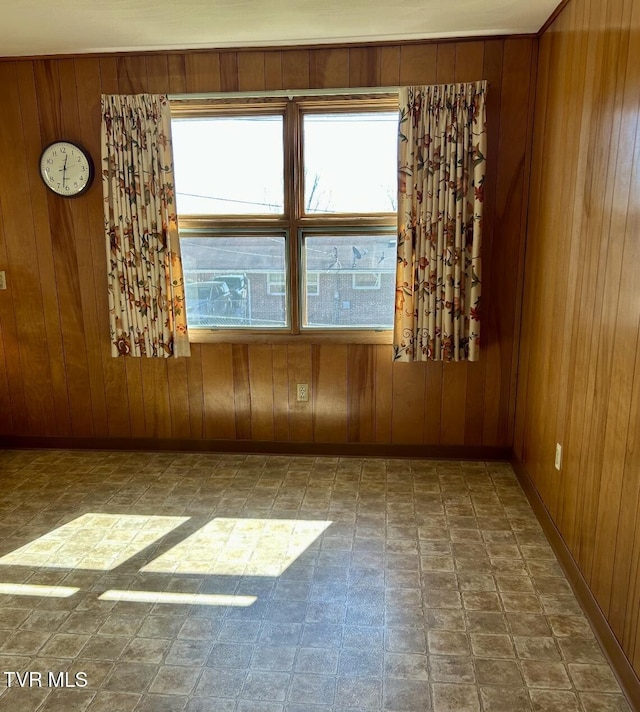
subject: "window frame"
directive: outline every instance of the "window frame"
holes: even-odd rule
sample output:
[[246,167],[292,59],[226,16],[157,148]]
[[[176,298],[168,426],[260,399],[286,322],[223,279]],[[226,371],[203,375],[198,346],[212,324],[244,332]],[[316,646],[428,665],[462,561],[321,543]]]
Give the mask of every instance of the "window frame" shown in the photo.
[[303,301],[308,296],[305,292],[302,242],[304,234],[335,229],[340,233],[379,231],[397,238],[397,215],[393,213],[305,213],[304,208],[304,169],[303,118],[305,114],[398,112],[397,93],[364,95],[339,94],[326,96],[300,95],[293,97],[261,97],[242,99],[234,98],[209,100],[187,99],[171,102],[172,119],[204,118],[214,116],[244,116],[252,114],[279,114],[283,116],[284,210],[283,214],[223,215],[178,215],[180,237],[214,237],[218,235],[245,232],[270,234],[272,230],[286,237],[289,282],[287,293],[288,327],[263,329],[250,327],[212,329],[195,327],[189,330],[190,341],[195,343],[218,342],[235,343],[324,342],[391,344],[392,329],[372,329],[368,327],[315,328],[302,326],[303,314]]

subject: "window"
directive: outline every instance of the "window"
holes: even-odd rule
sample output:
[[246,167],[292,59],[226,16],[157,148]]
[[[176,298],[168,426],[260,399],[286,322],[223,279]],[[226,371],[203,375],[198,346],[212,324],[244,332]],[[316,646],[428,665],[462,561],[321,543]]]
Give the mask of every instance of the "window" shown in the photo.
[[269,295],[276,295],[281,296],[286,294],[286,276],[284,272],[277,273],[268,273],[268,282],[267,291]]
[[252,331],[272,334],[321,336],[324,332],[383,332],[392,329],[394,302],[397,176],[397,98],[389,97],[267,98],[246,101],[178,102],[172,105],[176,190],[186,288],[187,318],[191,333],[232,336]]
[[354,272],[352,276],[352,288],[355,290],[379,290],[381,287],[381,276],[379,272]]
[[306,296],[319,296],[319,283],[320,273],[316,272],[306,272]]

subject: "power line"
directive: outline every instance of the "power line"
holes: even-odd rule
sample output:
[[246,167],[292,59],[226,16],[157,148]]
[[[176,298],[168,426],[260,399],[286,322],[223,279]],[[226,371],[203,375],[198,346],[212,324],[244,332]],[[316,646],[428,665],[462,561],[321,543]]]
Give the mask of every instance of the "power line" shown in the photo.
[[[240,199],[224,198],[216,196],[197,194],[177,191],[178,196],[192,197],[202,199],[225,202],[264,206],[274,208],[282,208],[282,212],[284,212],[284,206],[278,204],[255,201],[249,201]],[[313,208],[307,207],[306,212],[333,213],[334,215],[337,211],[326,209]]]
[[177,191],[177,195],[199,198],[203,199],[220,201],[225,202],[239,203],[253,205],[258,205],[285,209],[282,205],[278,204],[254,201],[250,201],[239,199],[225,198],[214,196],[188,193]]

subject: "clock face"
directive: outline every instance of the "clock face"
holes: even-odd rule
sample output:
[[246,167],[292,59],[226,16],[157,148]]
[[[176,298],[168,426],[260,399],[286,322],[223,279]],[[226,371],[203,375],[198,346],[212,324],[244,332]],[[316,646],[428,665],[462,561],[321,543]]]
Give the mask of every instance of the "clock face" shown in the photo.
[[56,194],[67,197],[74,197],[82,194],[90,187],[93,177],[93,166],[90,156],[80,147],[70,142],[64,141],[59,141],[51,144],[43,150],[40,160],[40,174],[46,186]]

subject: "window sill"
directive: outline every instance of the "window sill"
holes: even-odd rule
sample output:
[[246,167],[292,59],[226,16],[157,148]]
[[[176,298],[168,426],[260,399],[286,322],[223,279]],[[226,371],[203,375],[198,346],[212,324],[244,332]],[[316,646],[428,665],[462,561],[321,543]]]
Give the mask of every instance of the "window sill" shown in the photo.
[[298,334],[275,332],[232,330],[190,329],[189,334],[189,342],[194,343],[227,343],[231,344],[240,343],[279,344],[322,343],[353,344],[392,344],[393,334],[391,330],[376,331],[372,330],[328,330],[308,331]]

